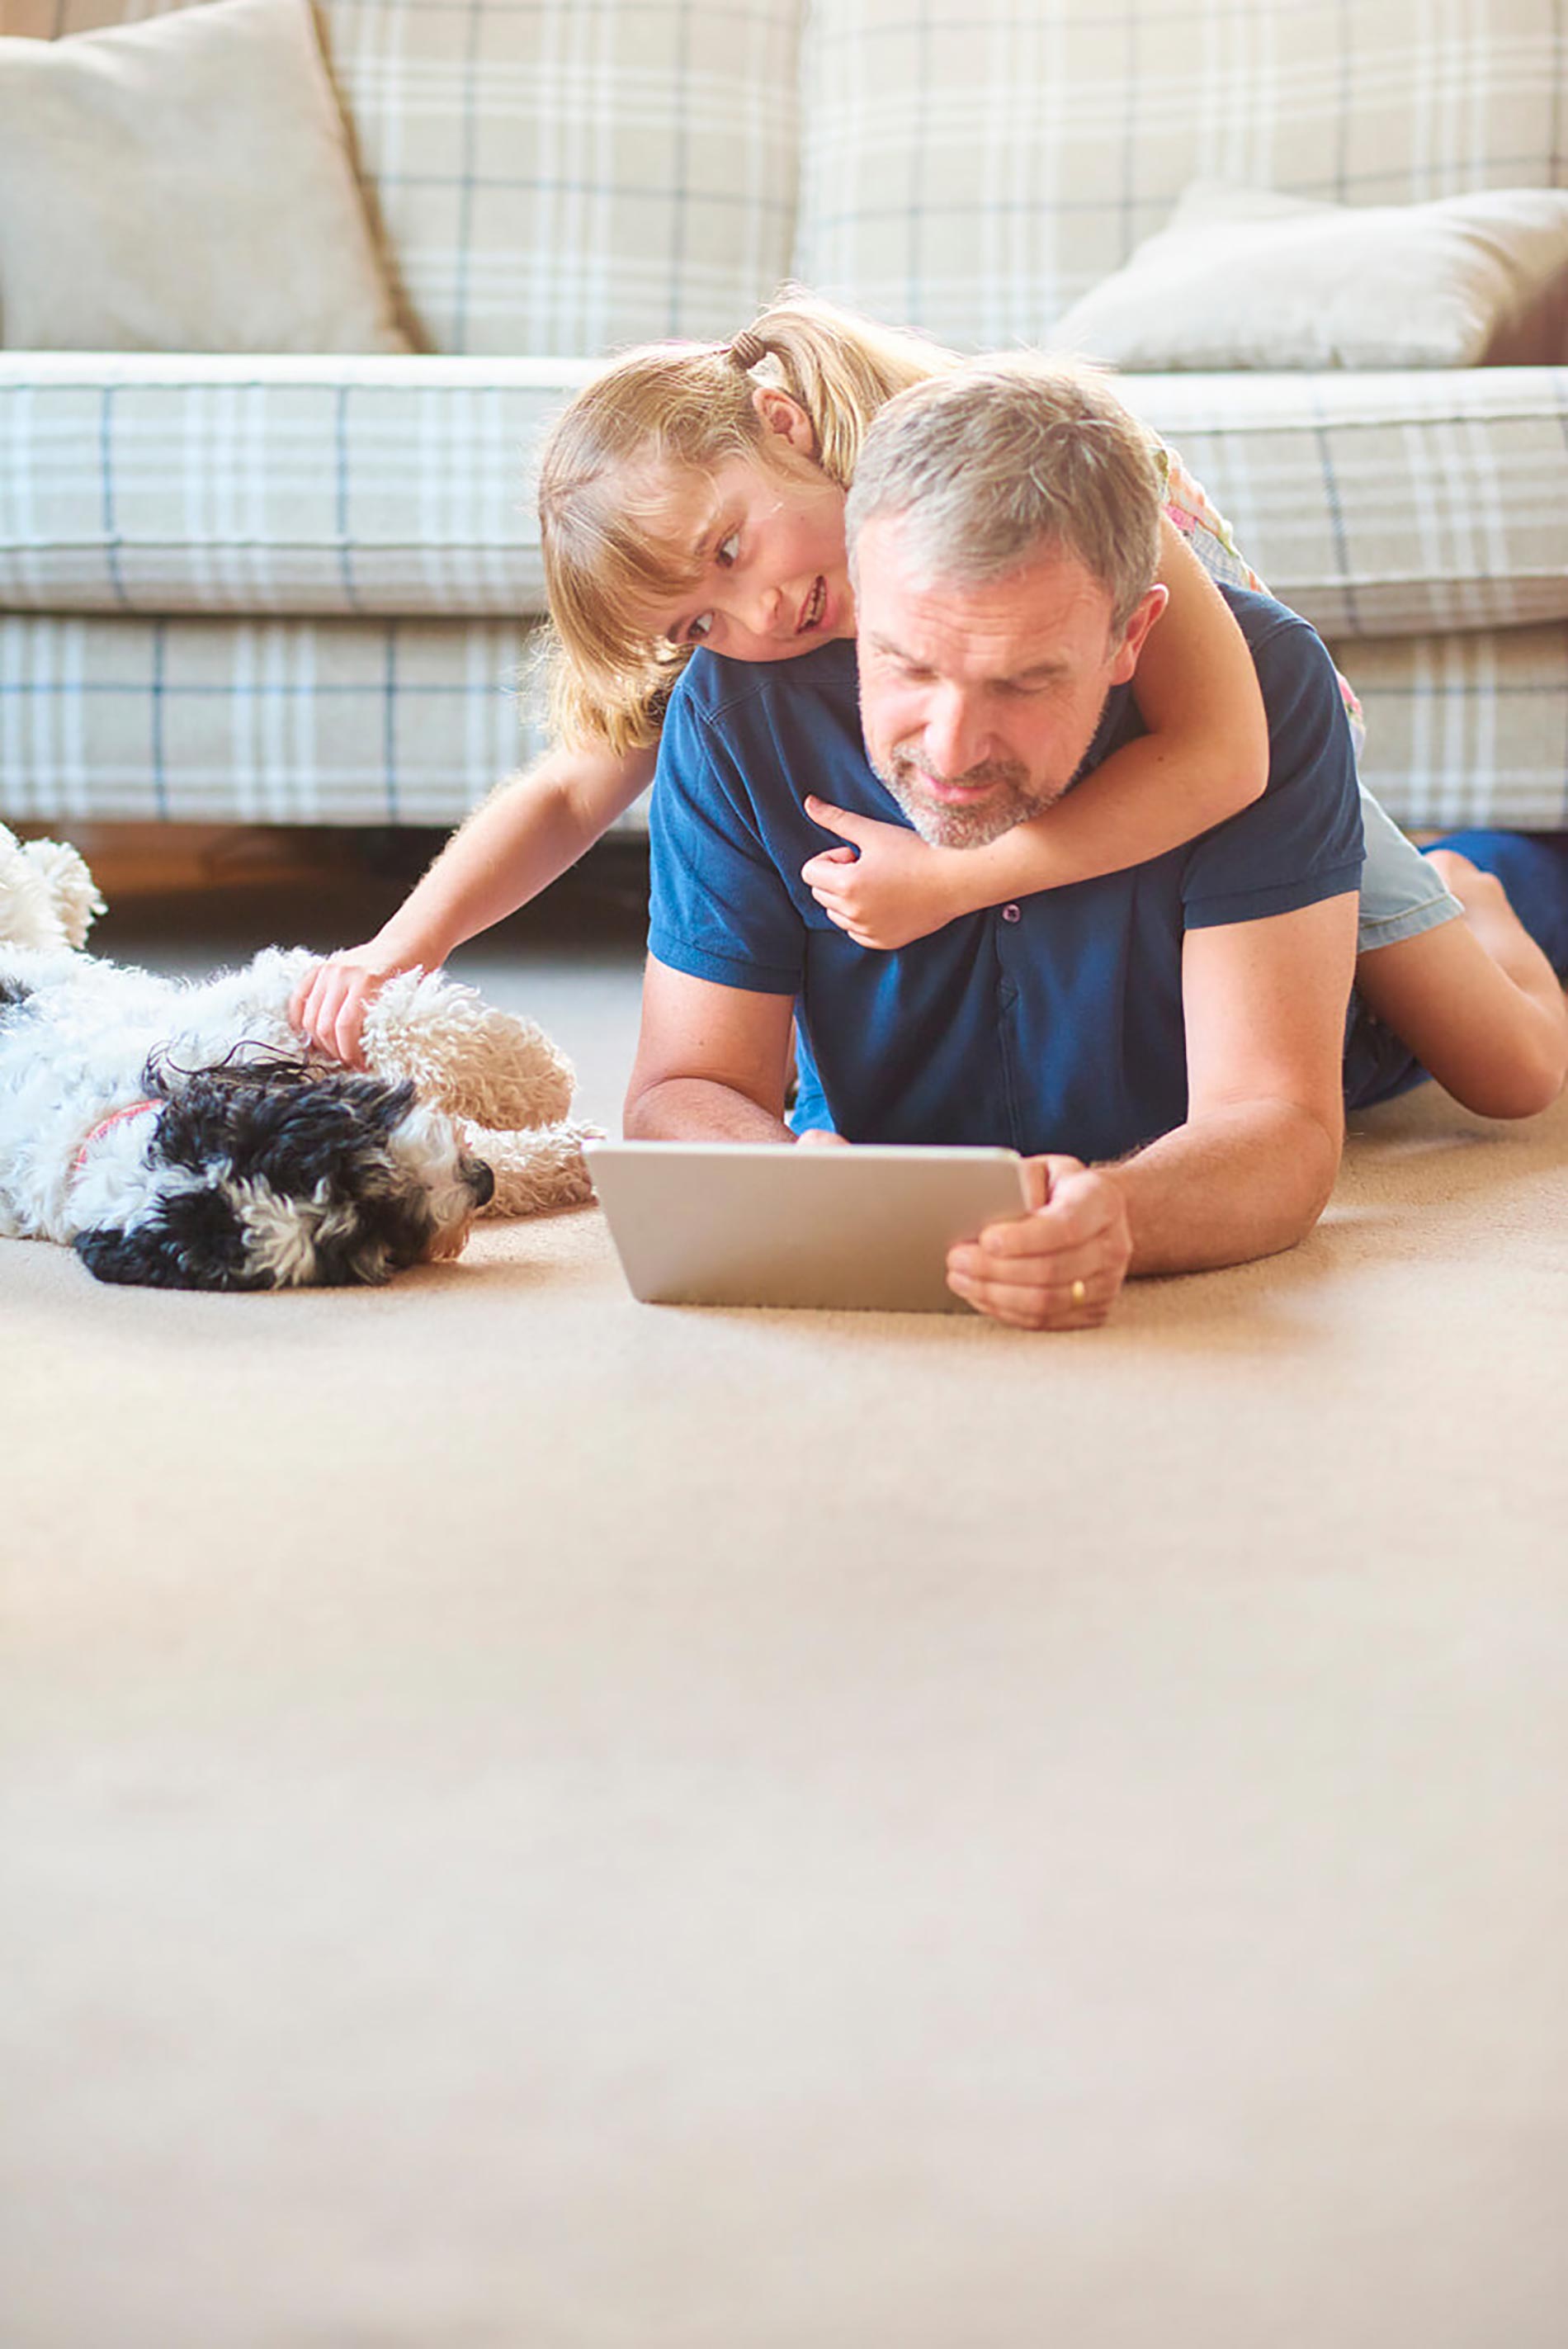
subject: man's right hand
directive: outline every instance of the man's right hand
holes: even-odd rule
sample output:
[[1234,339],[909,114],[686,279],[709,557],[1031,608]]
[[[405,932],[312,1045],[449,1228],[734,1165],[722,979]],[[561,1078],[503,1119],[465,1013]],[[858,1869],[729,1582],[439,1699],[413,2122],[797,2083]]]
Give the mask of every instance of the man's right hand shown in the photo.
[[1125,1195],[1115,1177],[1069,1156],[1053,1154],[1024,1162],[1031,1205],[1025,1216],[988,1226],[974,1242],[959,1244],[948,1255],[948,1285],[976,1309],[1016,1327],[1033,1330],[1077,1330],[1103,1324],[1126,1280],[1132,1250]]
[[353,1069],[365,1069],[361,1033],[367,1009],[387,979],[417,966],[372,940],[330,957],[316,964],[297,988],[289,1006],[289,1021],[307,1040]]

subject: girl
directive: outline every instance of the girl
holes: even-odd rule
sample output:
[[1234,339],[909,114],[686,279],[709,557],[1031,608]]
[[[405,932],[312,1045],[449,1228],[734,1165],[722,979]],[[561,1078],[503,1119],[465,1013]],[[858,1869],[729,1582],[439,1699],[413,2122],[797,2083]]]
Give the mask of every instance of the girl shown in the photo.
[[[883,401],[908,384],[964,363],[955,354],[801,295],[775,304],[730,346],[655,345],[615,360],[578,395],[551,432],[542,462],[540,504],[547,586],[557,641],[551,708],[561,746],[477,812],[377,936],[320,965],[294,1001],[295,1022],[322,1048],[356,1061],[365,1007],[387,977],[416,965],[436,968],[457,945],[527,902],[600,836],[652,778],[662,707],[697,644],[739,660],[786,660],[855,630],[843,540],[843,505],[864,429]],[[1134,688],[1148,734],[1124,747],[1051,810],[981,851],[934,850],[906,830],[812,809],[842,843],[810,861],[802,876],[830,917],[867,947],[899,946],[965,911],[1110,872],[1162,854],[1250,803],[1267,780],[1267,739],[1260,696],[1242,636],[1206,572],[1257,586],[1201,490],[1163,450],[1168,496],[1160,573],[1171,602],[1140,656]],[[1491,878],[1457,855],[1424,857],[1367,801],[1367,854],[1358,983],[1365,997],[1451,1092],[1485,1114],[1526,1115],[1555,1097],[1568,1063],[1568,1013],[1552,970]]]

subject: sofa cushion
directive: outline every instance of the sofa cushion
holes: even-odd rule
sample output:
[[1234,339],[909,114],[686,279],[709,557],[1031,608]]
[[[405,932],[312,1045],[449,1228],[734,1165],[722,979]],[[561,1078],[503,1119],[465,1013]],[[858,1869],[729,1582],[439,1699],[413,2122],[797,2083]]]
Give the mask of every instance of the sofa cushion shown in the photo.
[[1139,246],[1123,267],[1070,307],[1049,330],[1048,344],[1130,369],[1356,369],[1551,364],[1568,357],[1568,191],[1493,190],[1417,206],[1340,206],[1201,181],[1185,191],[1165,228]]
[[[738,329],[787,274],[791,249],[797,165],[797,0],[487,0],[481,8],[428,0],[320,0],[318,15],[331,70],[356,140],[358,162],[419,341],[449,354],[587,355],[619,344],[671,336],[724,338]],[[0,0],[0,30],[47,36],[161,12],[172,0]]]
[[0,37],[0,333],[10,348],[388,352],[408,349],[371,239],[336,100],[322,63],[308,0],[219,0],[178,16],[49,42]]
[[1117,381],[1121,397],[1174,447],[1230,523],[1238,545],[1272,590],[1329,637],[1395,636],[1568,619],[1568,373],[1536,367],[1365,374],[1126,376]]
[[1173,9],[1168,0],[974,1],[962,10],[920,11],[904,0],[838,0],[809,14],[802,74],[803,166],[796,273],[825,293],[968,348],[1037,341],[1055,318],[1161,226],[1187,183],[1205,176],[1348,204],[1408,204],[1495,186],[1568,186],[1568,150],[1561,138],[1562,34],[1554,0],[1513,0],[1486,8],[1433,9],[1427,0],[1258,0],[1214,10]]
[[[0,605],[36,610],[517,616],[541,607],[543,593],[528,460],[546,423],[591,369],[586,362],[38,357],[0,353],[0,440],[13,459],[0,472]],[[1387,376],[1124,378],[1123,396],[1174,444],[1233,527],[1241,549],[1274,590],[1326,632],[1383,636],[1568,617],[1568,374],[1499,369]]]
[[514,616],[542,605],[542,577],[526,459],[547,422],[590,371],[591,362],[415,358],[410,361],[0,355],[0,430],[16,461],[0,469],[0,606],[85,611],[456,614]]

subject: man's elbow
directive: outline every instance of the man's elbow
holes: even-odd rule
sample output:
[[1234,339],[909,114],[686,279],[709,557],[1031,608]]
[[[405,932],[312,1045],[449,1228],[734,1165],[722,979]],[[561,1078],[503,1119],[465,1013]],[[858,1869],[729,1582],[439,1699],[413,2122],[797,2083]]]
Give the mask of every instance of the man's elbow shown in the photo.
[[1337,1181],[1344,1144],[1344,1114],[1321,1113],[1302,1108],[1294,1116],[1292,1162],[1295,1179],[1289,1202],[1284,1202],[1288,1230],[1280,1246],[1286,1247],[1295,1246],[1312,1231],[1326,1208]]
[[1254,1099],[1243,1114],[1261,1148],[1237,1195],[1234,1237],[1243,1243],[1233,1260],[1264,1257],[1295,1248],[1314,1229],[1332,1196],[1341,1161],[1344,1134],[1343,1112],[1296,1099]]
[[623,1108],[623,1133],[627,1140],[641,1141],[671,1139],[667,1080],[661,1077],[642,1076],[634,1070],[629,1083]]
[[623,1133],[627,1140],[645,1140],[652,1138],[646,1115],[646,1110],[651,1089],[638,1086],[628,1087],[623,1108]]

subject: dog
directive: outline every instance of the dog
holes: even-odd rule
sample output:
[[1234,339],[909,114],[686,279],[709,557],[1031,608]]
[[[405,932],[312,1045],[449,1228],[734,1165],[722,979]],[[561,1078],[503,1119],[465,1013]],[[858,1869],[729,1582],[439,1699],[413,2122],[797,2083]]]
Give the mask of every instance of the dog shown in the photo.
[[0,1234],[66,1242],[100,1280],[200,1289],[252,1290],[380,1281],[418,1262],[458,1256],[480,1211],[516,1216],[585,1203],[593,1195],[581,1145],[599,1130],[566,1120],[574,1081],[571,1065],[534,1023],[484,1004],[473,989],[418,970],[390,980],[369,1008],[363,1037],[368,1074],[353,1074],[303,1043],[288,1024],[287,1005],[314,956],[306,949],[266,949],[242,968],[186,982],[110,963],[83,950],[87,928],[102,904],[77,852],[53,843],[21,845],[0,825]]

